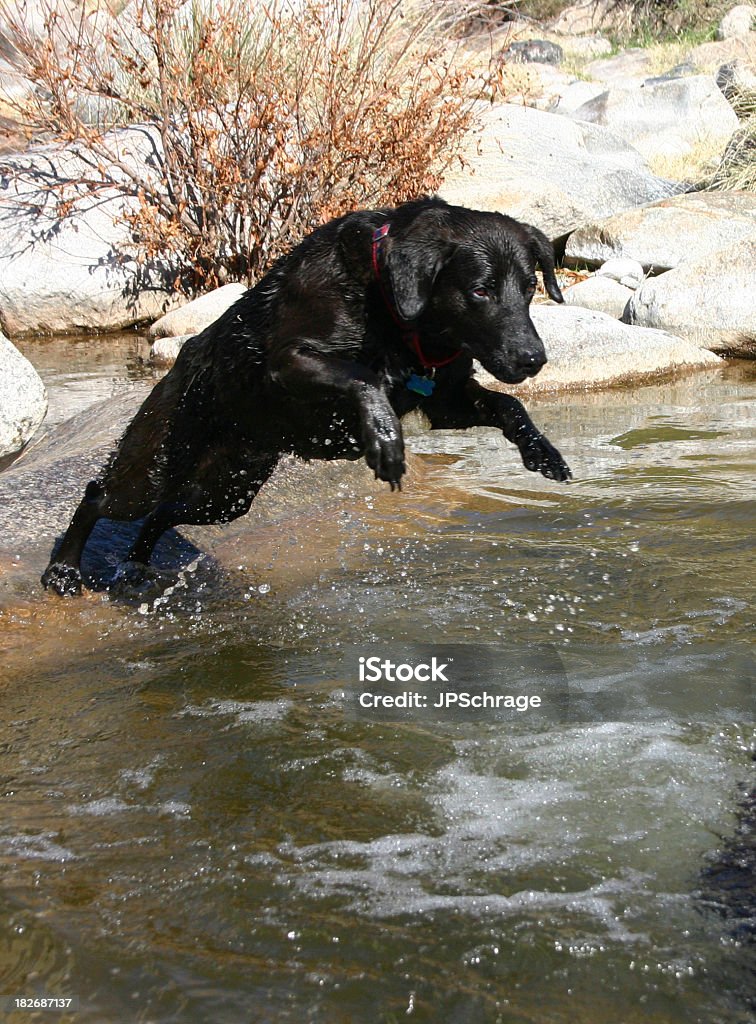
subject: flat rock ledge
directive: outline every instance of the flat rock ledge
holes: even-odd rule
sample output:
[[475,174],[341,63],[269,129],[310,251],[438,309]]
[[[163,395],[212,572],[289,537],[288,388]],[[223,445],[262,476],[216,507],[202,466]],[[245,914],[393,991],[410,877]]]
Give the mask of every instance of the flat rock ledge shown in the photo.
[[537,377],[518,386],[502,384],[485,371],[478,371],[478,379],[487,386],[497,390],[526,394],[554,391],[576,390],[643,381],[661,375],[724,364],[720,357],[685,339],[661,330],[629,326],[604,313],[575,306],[544,305],[531,307],[532,319],[545,345],[549,361]]
[[656,274],[672,269],[685,262],[696,259],[711,261],[712,253],[756,236],[756,194],[732,191],[690,193],[665,199],[614,215],[603,220],[586,224],[571,234],[566,245],[565,266],[600,266],[610,259],[621,257],[636,259],[646,271]]

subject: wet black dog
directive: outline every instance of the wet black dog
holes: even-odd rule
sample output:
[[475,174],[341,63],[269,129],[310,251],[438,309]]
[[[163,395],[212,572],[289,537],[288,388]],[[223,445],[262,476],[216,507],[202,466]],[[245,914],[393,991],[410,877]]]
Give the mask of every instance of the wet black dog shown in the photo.
[[228,522],[244,514],[284,452],[308,459],[357,459],[364,456],[377,477],[398,489],[405,469],[401,416],[420,406],[434,428],[498,427],[519,448],[525,467],[562,482],[572,475],[559,453],[535,427],[518,399],[483,388],[471,378],[474,357],[501,382],[518,383],[536,374],[546,362],[545,350],[528,314],[539,266],[550,297],[563,301],[555,276],[553,249],[542,232],[500,214],[476,212],[426,198],[391,209],[356,212],[329,223],[310,235],[212,325],[186,343],[172,369],[155,387],[138,412],[98,480],[91,482],[41,582],[63,595],[81,592],[80,557],[97,519],[145,520],[126,562],[131,571],[147,564],[162,532],[176,525]]

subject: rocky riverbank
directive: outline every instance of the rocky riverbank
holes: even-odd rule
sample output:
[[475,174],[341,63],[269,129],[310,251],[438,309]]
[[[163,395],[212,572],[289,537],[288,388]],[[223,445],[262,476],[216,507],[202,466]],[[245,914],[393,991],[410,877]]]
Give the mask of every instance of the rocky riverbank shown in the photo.
[[[466,39],[471,62],[492,41],[505,71],[518,70],[521,93],[504,90],[508,102],[481,103],[461,161],[446,176],[439,193],[451,203],[504,212],[542,228],[553,240],[564,266],[578,272],[563,279],[567,309],[543,302],[534,314],[547,346],[549,366],[529,387],[552,389],[584,387],[644,379],[661,372],[716,365],[721,356],[751,357],[756,349],[756,306],[751,295],[756,236],[756,194],[740,190],[701,191],[725,158],[750,110],[748,95],[756,96],[756,8],[740,5],[721,22],[718,40],[669,53],[669,68],[649,50],[634,48],[615,53],[600,28],[606,27],[606,5],[581,1],[548,25],[512,22],[492,36]],[[0,457],[25,445],[44,415],[44,391],[10,342],[27,335],[83,330],[105,331],[150,322],[156,362],[171,363],[183,340],[216,318],[240,293],[242,285],[230,285],[188,304],[176,297],[167,261],[142,259],[130,229],[126,200],[116,195],[79,189],[66,213],[51,198],[51,184],[76,180],[90,157],[80,146],[46,145],[0,157],[0,325],[5,333],[0,350],[0,381],[6,398],[0,420]],[[137,126],[114,133],[114,145],[124,166],[138,164],[147,176],[160,140],[157,131]],[[0,91],[21,87],[8,64],[0,68]]]

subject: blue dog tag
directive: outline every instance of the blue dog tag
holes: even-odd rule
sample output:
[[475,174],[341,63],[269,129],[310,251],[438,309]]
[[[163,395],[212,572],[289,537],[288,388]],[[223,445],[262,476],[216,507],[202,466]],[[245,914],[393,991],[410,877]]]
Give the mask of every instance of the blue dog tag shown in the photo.
[[421,377],[415,373],[412,373],[406,383],[407,389],[428,398],[432,394],[435,387],[435,381],[427,377]]

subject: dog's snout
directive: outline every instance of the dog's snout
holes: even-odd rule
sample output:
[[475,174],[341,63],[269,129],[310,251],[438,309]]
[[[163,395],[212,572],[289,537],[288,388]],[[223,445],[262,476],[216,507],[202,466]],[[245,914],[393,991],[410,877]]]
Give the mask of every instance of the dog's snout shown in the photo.
[[542,347],[537,349],[530,349],[519,354],[518,361],[523,371],[531,375],[535,375],[546,364],[547,360],[546,354]]

